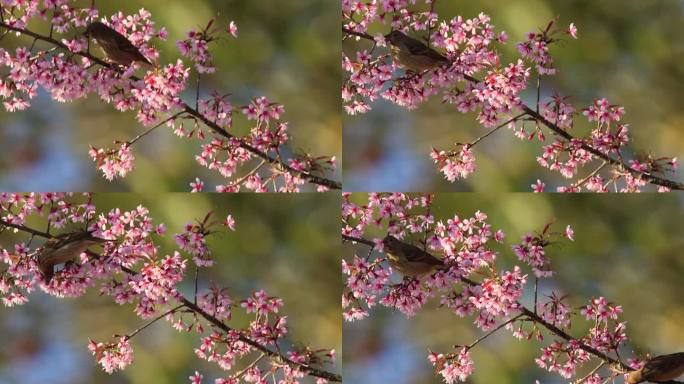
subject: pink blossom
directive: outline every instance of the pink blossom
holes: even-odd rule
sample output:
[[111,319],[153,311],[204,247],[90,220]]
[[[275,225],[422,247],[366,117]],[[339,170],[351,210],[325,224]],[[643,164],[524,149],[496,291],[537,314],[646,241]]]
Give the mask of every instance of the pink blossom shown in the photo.
[[224,222],[224,225],[230,229],[230,230],[235,231],[235,221],[232,215],[229,214],[226,218]]
[[196,370],[193,376],[192,374],[189,378],[191,383],[194,384],[200,384],[204,376],[197,371]]
[[91,340],[89,343],[88,348],[95,357],[97,361],[107,373],[111,374],[116,370],[122,370],[132,363],[133,359],[133,352],[126,338],[122,336],[117,343],[110,343],[106,344],[102,343],[98,343]]
[[570,240],[574,241],[574,232],[570,225],[567,225],[565,231],[565,236]]
[[[279,121],[285,109],[263,97],[256,97],[253,102],[260,114],[254,127],[248,126],[238,134],[230,131],[233,124],[231,102],[225,92],[213,91],[210,98],[185,102],[182,98],[192,71],[179,59],[166,63],[159,62],[160,55],[155,46],[157,39],[165,40],[169,32],[163,27],[157,27],[150,12],[143,9],[129,16],[119,12],[101,19],[96,8],[82,7],[51,0],[45,2],[45,9],[35,1],[13,6],[13,15],[4,21],[10,26],[25,31],[17,36],[32,36],[35,32],[48,46],[20,45],[13,53],[0,48],[0,66],[7,73],[0,78],[0,100],[8,112],[26,111],[40,86],[56,102],[69,102],[86,98],[96,98],[122,112],[133,111],[141,124],[148,127],[164,124],[180,137],[204,141],[201,155],[195,157],[199,164],[217,172],[223,177],[231,178],[244,168],[252,168],[266,156],[270,159],[260,170],[261,175],[242,179],[240,175],[216,190],[236,193],[241,187],[259,191],[298,192],[307,181],[316,186],[316,190],[323,191],[336,184],[331,180],[320,181],[312,175],[324,178],[332,166],[329,156],[305,155],[311,160],[297,170],[286,166],[291,159],[281,158],[283,147],[289,140],[287,121]],[[75,29],[84,27],[94,21],[103,22],[128,39],[143,55],[154,63],[154,69],[148,68],[142,78],[136,76],[136,66],[121,68],[106,63],[87,51],[88,41]],[[225,27],[213,27],[214,19],[203,29],[189,31],[183,40],[176,42],[181,55],[190,59],[198,74],[207,75],[216,72],[209,46],[225,33],[237,38],[237,28],[234,22]],[[146,136],[146,132],[129,141],[116,141],[114,150],[92,146],[89,155],[106,178],[124,177],[133,169],[134,159],[132,144]],[[26,26],[48,21],[49,37]],[[196,124],[187,124],[191,118]]]
[[[408,110],[414,110],[421,104],[435,98],[463,113],[475,112],[476,121],[487,129],[505,122],[517,138],[546,142],[545,130],[569,132],[573,128],[576,111],[569,98],[555,94],[548,100],[541,100],[536,108],[523,104],[520,95],[528,86],[532,69],[539,76],[553,75],[557,73],[550,48],[561,41],[564,34],[577,39],[577,27],[573,22],[565,29],[558,27],[557,19],[528,34],[517,46],[521,58],[507,63],[499,53],[498,44],[505,44],[509,38],[505,32],[497,32],[489,17],[485,14],[469,19],[459,16],[444,20],[435,12],[415,11],[433,7],[432,1],[386,1],[369,4],[344,0],[343,5],[343,23],[344,43],[357,48],[356,53],[342,55],[342,68],[345,74],[342,96],[345,111],[351,115],[369,112],[377,100],[383,99]],[[588,135],[554,135],[551,143],[542,144],[542,152],[537,158],[539,165],[570,179],[578,178],[583,169],[602,160],[596,151],[611,158],[611,163],[622,162],[624,148],[629,141],[628,126],[616,124],[624,113],[624,109],[599,99],[594,105],[582,111],[588,120],[600,122]],[[671,158],[662,158],[628,171],[624,166],[612,165],[603,173],[556,188],[562,192],[606,192],[608,183],[620,184],[619,192],[642,191],[648,182],[640,174],[654,175],[659,178],[672,174],[675,168],[665,165]],[[402,69],[387,52],[384,34],[392,30],[399,30],[411,36],[423,37],[429,25],[435,26],[428,38],[431,47],[444,56],[450,63],[418,73]],[[451,182],[469,177],[476,169],[472,147],[482,139],[475,139],[472,145],[459,143],[454,151],[432,149],[430,156],[443,176]],[[521,119],[520,110],[539,112]],[[519,120],[537,120],[533,129]],[[373,49],[359,43],[361,36],[368,40]],[[539,181],[532,190],[543,190]],[[652,182],[661,191],[667,191],[657,182]]]
[[124,177],[133,170],[135,157],[132,153],[128,144],[124,143],[117,148],[119,149],[98,149],[92,146],[89,152],[90,157],[97,163],[97,166],[108,180],[112,180],[116,177]]
[[196,178],[195,182],[191,182],[190,185],[192,189],[191,192],[194,193],[200,192],[203,190],[204,184],[199,178]]
[[227,31],[230,34],[234,37],[237,38],[238,36],[238,30],[237,26],[234,21],[231,21],[229,24]]

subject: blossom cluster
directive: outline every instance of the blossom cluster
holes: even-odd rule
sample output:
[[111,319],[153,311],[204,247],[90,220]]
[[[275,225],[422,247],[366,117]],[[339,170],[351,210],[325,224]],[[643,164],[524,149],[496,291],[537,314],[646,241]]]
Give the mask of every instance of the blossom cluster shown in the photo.
[[[325,174],[334,163],[329,156],[312,156],[313,164],[298,161],[302,156],[298,154],[289,159],[281,157],[288,138],[288,124],[280,119],[285,108],[262,97],[256,98],[242,109],[249,132],[246,136],[233,128],[232,105],[227,96],[200,97],[199,87],[195,92],[199,98],[190,104],[182,99],[182,94],[188,91],[188,81],[193,71],[179,58],[167,63],[158,63],[160,53],[153,44],[168,37],[167,30],[156,26],[151,14],[143,9],[128,16],[120,12],[102,18],[96,8],[82,7],[74,0],[2,2],[0,28],[3,32],[34,37],[33,42],[10,51],[0,48],[0,69],[8,70],[0,78],[0,99],[8,112],[16,112],[28,109],[39,88],[44,89],[55,102],[70,102],[89,97],[95,97],[121,111],[134,111],[139,122],[149,130],[132,140],[117,141],[114,150],[92,146],[89,154],[107,180],[125,176],[134,169],[133,143],[158,127],[164,124],[180,137],[200,139],[201,152],[196,161],[228,179],[229,183],[215,187],[219,192],[238,192],[241,187],[257,191],[273,191],[293,192],[300,191],[304,183],[311,182],[321,191],[338,186],[336,182],[324,178]],[[87,47],[92,46],[83,34],[84,26],[97,21],[102,22],[122,35],[147,58],[154,62],[153,68],[138,68],[137,64],[124,67],[110,63],[107,58],[101,59]],[[217,27],[213,18],[204,29],[189,31],[186,38],[176,43],[180,55],[193,63],[198,76],[212,74],[215,70],[209,47],[211,42],[228,36],[237,37],[237,26],[231,21],[226,28]],[[49,21],[53,27],[50,35],[43,35],[28,29],[29,22]],[[251,169],[261,164],[244,176],[237,175],[238,169]]]
[[[484,127],[506,126],[517,138],[529,140],[537,139],[542,147],[537,160],[540,165],[575,182],[557,187],[559,192],[606,191],[634,192],[642,190],[651,182],[662,192],[673,188],[684,189],[683,185],[666,179],[676,172],[677,158],[632,155],[626,146],[629,141],[628,124],[615,124],[624,113],[624,109],[601,98],[582,112],[589,121],[598,121],[597,126],[586,134],[576,130],[570,135],[577,109],[569,103],[568,98],[555,94],[548,100],[538,100],[538,107],[529,107],[521,101],[521,93],[528,88],[533,72],[539,77],[557,73],[549,48],[566,37],[578,39],[578,28],[573,22],[566,28],[559,28],[557,18],[536,32],[529,32],[524,41],[516,44],[521,57],[507,64],[502,59],[496,45],[508,43],[506,32],[496,32],[489,16],[482,13],[473,18],[455,17],[443,19],[435,12],[433,0],[402,1],[378,1],[342,0],[344,39],[359,42],[347,44],[351,53],[342,54],[342,67],[347,74],[342,89],[342,99],[347,113],[353,115],[371,111],[373,102],[381,98],[410,110],[435,96],[462,113],[477,112],[476,120]],[[419,73],[403,69],[387,51],[389,44],[384,34],[395,30],[424,39],[429,47],[443,54],[449,63],[430,68]],[[471,149],[478,141],[457,145],[455,150],[433,149],[430,155],[440,172],[450,183],[467,177],[475,171],[475,158]],[[584,178],[579,175],[580,169],[596,164],[599,168]],[[543,125],[555,133],[549,141],[541,130]],[[362,38],[373,44],[370,50],[359,43]],[[532,187],[537,191],[545,185],[541,181]],[[534,119],[537,124],[525,124]]]
[[458,381],[465,382],[469,376],[474,372],[474,363],[467,348],[462,348],[458,354],[453,354],[449,356],[432,352],[428,356],[428,360],[435,366],[446,383],[450,384]]
[[[378,260],[371,260],[370,254],[364,258],[355,255],[352,261],[343,261],[343,272],[347,276],[347,286],[349,291],[344,294],[345,317],[350,320],[367,316],[367,311],[377,303],[398,309],[408,315],[414,315],[431,296],[440,291],[441,302],[460,315],[479,313],[479,325],[487,329],[491,317],[502,312],[511,312],[515,306],[514,302],[527,278],[518,271],[500,273],[493,269],[497,253],[488,243],[503,240],[503,233],[492,229],[486,221],[487,216],[480,211],[470,218],[455,216],[444,221],[435,222],[435,218],[428,212],[424,212],[432,203],[431,195],[414,197],[398,193],[388,194],[370,194],[367,205],[359,206],[350,201],[350,195],[345,193],[342,207],[343,235],[355,238],[362,237],[369,225],[383,228],[385,233],[373,240],[375,250],[383,250],[381,239],[386,234],[409,241],[410,237],[425,239],[426,248],[435,254],[441,254],[448,269],[440,270],[423,279],[405,278],[400,284],[394,284],[391,278],[392,268]],[[494,277],[481,286],[460,293],[453,291],[453,286],[483,268],[490,269]]]
[[111,374],[116,370],[122,370],[124,369],[133,362],[133,350],[126,337],[121,337],[119,341],[115,343],[106,343],[91,341],[89,343],[88,348],[95,357],[96,361],[100,364],[106,372]]
[[[566,297],[552,291],[544,298],[538,296],[536,283],[533,291],[536,308],[528,309],[522,300],[528,289],[528,276],[520,265],[515,265],[509,270],[499,270],[494,266],[499,254],[496,243],[504,244],[505,232],[491,228],[486,214],[479,211],[467,218],[456,216],[439,219],[432,214],[433,196],[395,193],[373,193],[360,200],[348,193],[343,195],[342,210],[342,239],[369,247],[368,252],[362,256],[358,253],[342,260],[342,272],[346,279],[342,302],[344,319],[350,322],[370,317],[372,308],[378,304],[398,310],[407,316],[414,316],[430,299],[439,302],[440,306],[460,317],[471,316],[477,328],[489,333],[471,345],[458,347],[459,352],[446,354],[429,352],[428,359],[447,384],[465,380],[475,371],[469,351],[483,339],[501,329],[506,329],[519,340],[544,340],[543,329],[558,337],[542,348],[541,356],[535,360],[539,366],[567,378],[575,376],[578,367],[594,358],[602,360],[614,353],[620,361],[617,351],[627,340],[624,323],[617,318],[623,309],[601,298],[593,299],[589,305],[575,309],[565,302]],[[512,245],[509,251],[534,272],[534,279],[552,277],[553,273],[547,247],[564,239],[574,240],[574,232],[569,225],[562,232],[554,232],[550,223],[540,231],[524,235],[521,243]],[[409,243],[420,244],[431,254],[444,262],[445,267],[420,276],[401,276],[384,257],[383,237],[388,234]],[[574,338],[567,335],[572,326],[571,319],[581,315],[590,325],[586,335]]]
[[[487,15],[483,14],[471,19],[455,18],[437,25],[436,14],[425,12],[407,12],[401,5],[395,10],[378,11],[378,4],[367,4],[363,7],[345,7],[343,1],[343,26],[346,30],[361,34],[365,34],[372,23],[391,24],[393,30],[424,32],[431,29],[430,39],[433,47],[447,51],[447,57],[452,63],[447,67],[438,67],[422,73],[406,73],[395,79],[392,74],[400,67],[395,63],[387,60],[387,55],[374,56],[367,51],[359,51],[355,58],[343,55],[343,69],[350,74],[342,89],[343,98],[347,112],[352,114],[370,111],[370,103],[380,97],[412,110],[433,95],[442,92],[444,100],[464,111],[471,111],[482,106],[480,120],[490,122],[489,114],[506,111],[519,102],[517,95],[520,87],[524,87],[528,74],[521,64],[512,65],[499,73],[487,71],[498,58],[492,43],[506,41],[506,34],[496,35]],[[487,82],[461,90],[453,90],[463,80],[465,75],[472,76],[483,71],[488,77]],[[383,35],[372,36],[377,44],[385,46],[389,44]]]
[[[195,291],[195,301],[187,300],[180,291],[180,285],[185,278],[189,259],[183,257],[183,252],[189,253],[198,266],[209,266],[213,263],[205,238],[223,228],[235,230],[235,220],[230,214],[223,220],[212,221],[211,212],[195,224],[186,225],[183,232],[173,235],[180,250],[166,255],[160,252],[159,239],[167,235],[166,225],[155,223],[148,209],[142,206],[129,210],[117,208],[98,213],[91,194],[80,196],[65,193],[21,194],[1,193],[0,198],[0,234],[6,235],[11,245],[0,244],[0,263],[6,266],[0,273],[0,300],[7,307],[27,304],[30,293],[37,289],[55,297],[80,297],[89,289],[97,289],[116,303],[132,305],[137,316],[152,323],[164,319],[179,331],[197,333],[201,345],[194,351],[198,357],[214,363],[228,372],[239,360],[246,360],[254,366],[248,371],[217,379],[216,383],[260,382],[272,377],[298,384],[301,378],[310,375],[322,383],[334,375],[317,374],[311,366],[322,366],[332,359],[334,351],[304,347],[300,349],[285,347],[283,339],[288,333],[286,316],[280,315],[284,301],[259,289],[242,301],[233,300],[226,289],[215,285],[204,291]],[[49,251],[49,244],[41,240],[85,230],[102,241],[59,266],[51,279],[46,280],[40,268],[40,261]],[[128,334],[115,336],[111,342],[89,341],[88,348],[105,371],[109,373],[124,369],[134,361],[131,340],[144,326]],[[253,314],[254,319],[242,328],[226,326],[236,308],[236,301],[246,314]],[[41,220],[49,223],[46,233],[28,225]]]
[[529,233],[524,235],[520,244],[513,245],[512,250],[519,260],[529,265],[532,269],[536,277],[540,278],[553,276],[553,270],[551,269],[550,260],[546,254],[545,247],[551,243],[553,239],[561,236],[574,241],[574,232],[568,224],[563,234],[550,231],[551,226],[547,225],[541,233]]

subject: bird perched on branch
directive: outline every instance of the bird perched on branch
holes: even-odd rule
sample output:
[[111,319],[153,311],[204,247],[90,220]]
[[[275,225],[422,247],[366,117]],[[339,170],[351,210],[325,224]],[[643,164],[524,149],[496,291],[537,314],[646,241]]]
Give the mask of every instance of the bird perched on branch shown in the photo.
[[404,275],[409,276],[417,277],[445,267],[443,261],[431,255],[420,248],[402,241],[388,234],[383,240],[384,251],[387,255],[390,265]]
[[39,268],[47,285],[51,280],[54,273],[54,266],[60,264],[75,260],[79,255],[90,247],[96,244],[106,242],[107,240],[92,236],[91,232],[75,232],[63,234],[48,239],[43,248],[38,255],[38,262]]
[[152,63],[124,36],[112,28],[101,22],[94,22],[88,25],[84,33],[86,37],[95,39],[107,58],[109,60],[119,65],[128,66],[136,62],[152,66]]
[[385,35],[385,39],[389,42],[391,52],[393,59],[400,67],[419,73],[441,65],[448,64],[449,60],[444,56],[432,49],[422,42],[416,39],[412,38],[397,30],[393,30],[389,34]]
[[677,353],[659,356],[649,359],[641,369],[629,373],[625,381],[626,384],[636,384],[644,382],[649,382],[656,383],[667,382],[675,379],[684,374],[684,352]]

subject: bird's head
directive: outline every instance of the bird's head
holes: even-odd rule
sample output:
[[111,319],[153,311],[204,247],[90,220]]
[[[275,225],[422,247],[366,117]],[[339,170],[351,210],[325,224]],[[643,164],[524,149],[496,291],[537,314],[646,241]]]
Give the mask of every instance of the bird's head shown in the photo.
[[402,32],[398,30],[393,30],[388,34],[384,36],[387,41],[392,45],[399,45],[406,37],[406,35]]
[[101,22],[97,21],[89,24],[84,32],[85,36],[91,37],[96,39],[106,35],[110,27]]
[[398,248],[399,244],[400,244],[400,240],[388,234],[384,237],[382,241],[384,248],[386,251],[386,253],[391,253]]

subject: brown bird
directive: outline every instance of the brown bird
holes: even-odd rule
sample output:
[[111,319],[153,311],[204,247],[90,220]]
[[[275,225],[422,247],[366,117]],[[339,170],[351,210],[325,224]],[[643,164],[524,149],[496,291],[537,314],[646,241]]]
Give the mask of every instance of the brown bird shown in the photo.
[[124,36],[112,28],[100,22],[94,22],[88,25],[84,33],[85,36],[95,39],[105,55],[109,60],[119,65],[128,66],[136,62],[152,66],[152,63]]
[[79,255],[90,247],[96,244],[106,242],[107,240],[95,237],[89,232],[73,232],[56,236],[48,239],[43,248],[38,255],[38,265],[47,285],[50,282],[54,274],[54,266],[60,264],[75,260]]
[[644,382],[649,382],[656,383],[667,382],[675,379],[684,374],[684,351],[677,353],[659,356],[648,360],[641,369],[629,373],[625,381],[626,384],[636,384]]
[[419,73],[444,64],[449,64],[449,60],[444,56],[432,49],[422,42],[416,39],[412,38],[397,30],[393,30],[384,37],[390,43],[390,51],[394,61],[401,67]]
[[388,234],[383,240],[384,251],[387,255],[390,265],[404,275],[416,277],[429,273],[437,269],[445,267],[443,261],[434,257],[420,248],[402,241]]

